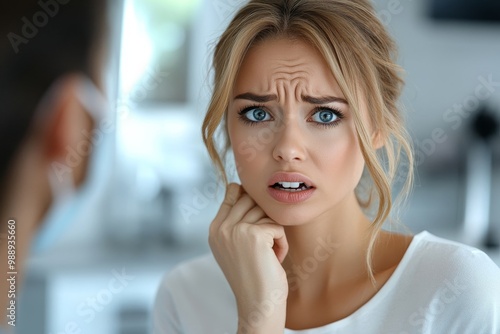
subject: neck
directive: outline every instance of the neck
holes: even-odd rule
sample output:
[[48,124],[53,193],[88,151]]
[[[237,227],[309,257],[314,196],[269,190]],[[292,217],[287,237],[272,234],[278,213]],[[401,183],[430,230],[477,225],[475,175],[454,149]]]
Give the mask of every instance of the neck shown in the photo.
[[[0,230],[1,239],[0,244],[0,327],[13,328],[7,323],[11,320],[6,316],[10,313],[6,309],[14,300],[17,310],[19,291],[24,274],[24,265],[27,258],[31,242],[40,221],[50,204],[50,191],[42,168],[35,168],[31,161],[27,161],[31,155],[25,151],[11,164],[16,167],[9,171],[3,194],[3,203],[0,203],[0,217],[1,221]],[[8,262],[9,256],[16,256],[11,268]],[[41,202],[40,198],[48,198]],[[14,277],[10,282],[6,279]],[[17,274],[7,274],[12,272]]]
[[353,193],[345,199],[335,208],[318,217],[313,221],[297,226],[286,226],[285,231],[289,247],[289,252],[283,264],[288,277],[290,293],[300,296],[312,296],[321,295],[327,287],[339,284],[351,279],[358,279],[366,274],[366,251],[369,240],[369,221],[363,213]]

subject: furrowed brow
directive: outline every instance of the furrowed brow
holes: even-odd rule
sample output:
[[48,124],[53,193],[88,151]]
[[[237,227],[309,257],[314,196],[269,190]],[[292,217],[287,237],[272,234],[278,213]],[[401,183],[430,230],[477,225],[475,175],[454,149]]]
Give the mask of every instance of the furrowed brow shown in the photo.
[[325,104],[337,102],[339,103],[348,104],[346,100],[342,98],[333,96],[314,97],[310,96],[302,96],[302,99],[307,102],[311,104]]
[[251,93],[244,93],[236,96],[234,99],[241,99],[248,100],[261,103],[277,100],[277,96],[273,94],[271,95],[259,95]]

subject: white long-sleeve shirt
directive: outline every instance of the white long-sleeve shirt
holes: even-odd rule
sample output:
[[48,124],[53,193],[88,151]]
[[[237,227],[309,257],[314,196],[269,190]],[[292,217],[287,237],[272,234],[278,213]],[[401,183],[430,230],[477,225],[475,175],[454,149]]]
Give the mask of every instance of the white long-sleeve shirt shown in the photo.
[[[378,334],[442,333],[451,334],[500,334],[500,268],[482,251],[462,244],[437,237],[425,231],[414,236],[406,252],[393,274],[381,289],[363,306],[345,318],[320,327],[303,330],[295,330],[285,329],[284,334],[300,333],[305,334],[347,333]],[[212,254],[207,254],[179,265],[165,276],[158,290],[153,317],[153,334],[235,334],[237,330],[238,318],[235,298],[229,285]]]

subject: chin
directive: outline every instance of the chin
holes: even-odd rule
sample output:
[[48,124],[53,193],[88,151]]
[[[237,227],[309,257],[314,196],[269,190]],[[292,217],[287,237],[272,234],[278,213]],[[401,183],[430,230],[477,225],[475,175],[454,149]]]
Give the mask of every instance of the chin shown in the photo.
[[269,204],[265,209],[263,208],[264,211],[268,216],[270,218],[278,224],[284,226],[297,226],[302,225],[306,223],[311,220],[310,210],[308,210],[303,207],[296,206],[282,207],[269,207]]

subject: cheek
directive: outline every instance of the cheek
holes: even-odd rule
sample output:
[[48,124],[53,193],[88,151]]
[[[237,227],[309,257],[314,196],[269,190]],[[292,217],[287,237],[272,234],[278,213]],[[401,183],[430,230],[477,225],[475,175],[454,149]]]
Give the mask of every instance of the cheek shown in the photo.
[[241,127],[237,128],[229,128],[229,134],[231,142],[231,147],[234,154],[236,164],[242,168],[250,164],[254,161],[257,156],[257,149],[255,143],[251,140],[252,136],[246,131]]
[[330,188],[342,192],[353,190],[358,184],[362,174],[364,166],[364,159],[360,148],[358,142],[356,133],[354,129],[346,127],[327,140],[326,139],[314,146],[315,156],[317,157],[323,178],[328,183]]
[[260,170],[264,167],[265,161],[263,157],[267,152],[269,145],[262,141],[261,134],[262,128],[244,126],[239,124],[238,120],[228,120],[228,132],[232,150],[234,154],[235,161],[239,176],[242,183],[246,183],[250,179],[254,178],[259,174],[252,171]]

